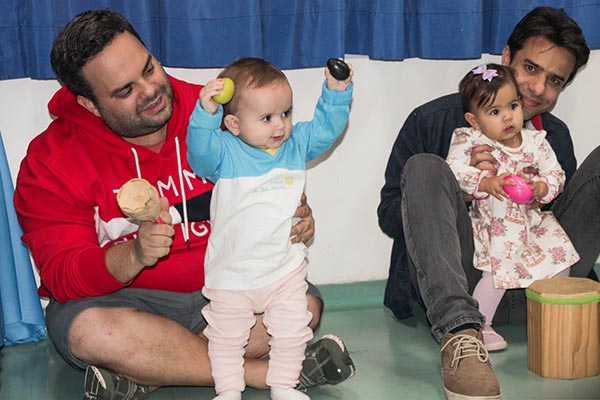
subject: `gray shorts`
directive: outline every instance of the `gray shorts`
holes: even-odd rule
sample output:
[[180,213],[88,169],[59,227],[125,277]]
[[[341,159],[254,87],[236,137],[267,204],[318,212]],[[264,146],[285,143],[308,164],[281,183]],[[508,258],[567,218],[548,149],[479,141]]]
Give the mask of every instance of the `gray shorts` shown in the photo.
[[[68,339],[68,331],[74,318],[84,310],[94,307],[121,308],[131,308],[141,311],[150,313],[174,320],[196,334],[202,333],[207,324],[200,311],[208,302],[199,291],[188,293],[180,293],[156,290],[131,288],[126,288],[111,294],[68,301],[64,305],[52,299],[46,308],[46,322],[48,334],[60,355],[64,358],[67,363],[76,368],[84,370],[88,365],[71,354]],[[323,299],[321,294],[316,286],[308,282],[307,294]]]

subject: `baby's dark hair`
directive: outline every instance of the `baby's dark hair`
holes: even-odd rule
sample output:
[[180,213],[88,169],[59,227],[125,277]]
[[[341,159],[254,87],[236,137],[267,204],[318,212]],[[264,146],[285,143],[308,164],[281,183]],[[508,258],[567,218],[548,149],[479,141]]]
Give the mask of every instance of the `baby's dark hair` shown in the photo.
[[239,94],[246,88],[260,88],[271,85],[277,82],[288,82],[287,78],[283,72],[272,64],[263,59],[257,58],[248,57],[238,59],[228,66],[217,77],[222,78],[226,77],[232,79],[235,87],[234,94],[230,102],[224,104],[224,115],[237,113],[241,97]]
[[[468,72],[462,79],[459,84],[459,91],[464,112],[472,112],[475,108],[479,108],[485,106],[494,102],[498,92],[501,88],[507,84],[512,84],[515,88],[519,97],[521,96],[517,82],[512,68],[494,63],[489,63],[478,67]],[[484,79],[485,75],[474,71],[484,66],[488,72],[495,70],[497,74],[490,79]]]

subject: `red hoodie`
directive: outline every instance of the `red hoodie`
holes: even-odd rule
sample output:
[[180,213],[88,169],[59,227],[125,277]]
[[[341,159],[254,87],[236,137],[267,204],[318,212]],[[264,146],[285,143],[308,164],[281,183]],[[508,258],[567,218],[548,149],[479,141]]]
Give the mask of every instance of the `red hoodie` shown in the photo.
[[[194,174],[186,159],[186,138],[189,119],[198,97],[200,86],[170,78],[173,89],[173,114],[167,125],[167,139],[159,153],[127,142],[107,128],[102,121],[77,103],[75,96],[63,86],[49,102],[49,112],[57,117],[48,128],[31,142],[18,174],[15,195],[15,207],[24,233],[23,240],[29,248],[41,277],[40,295],[51,297],[61,302],[73,299],[107,294],[125,287],[147,288],[180,292],[188,292],[202,289],[204,282],[204,257],[209,229],[208,214],[212,184]],[[138,176],[138,166],[142,177],[158,188],[159,194],[168,198],[176,232],[170,254],[151,267],[147,267],[132,281],[124,284],[116,280],[108,271],[105,264],[105,252],[109,246],[133,238],[138,228],[119,209],[116,199],[116,192],[127,180]],[[185,194],[187,201],[191,250],[187,249],[180,222],[183,208],[175,139],[179,140]]]

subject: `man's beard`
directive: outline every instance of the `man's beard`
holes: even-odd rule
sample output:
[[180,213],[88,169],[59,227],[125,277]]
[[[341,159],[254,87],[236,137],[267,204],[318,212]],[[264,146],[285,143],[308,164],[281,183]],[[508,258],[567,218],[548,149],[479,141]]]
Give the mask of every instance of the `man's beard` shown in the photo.
[[[105,124],[118,135],[124,138],[133,138],[142,137],[156,132],[165,126],[172,116],[173,108],[173,97],[172,88],[169,81],[165,85],[161,86],[153,96],[146,99],[140,104],[136,108],[134,116],[114,113],[115,112],[109,112],[104,109],[97,103],[96,107]],[[166,98],[166,104],[164,108],[160,113],[160,117],[152,118],[144,117],[142,113],[148,105],[153,103],[163,94]]]

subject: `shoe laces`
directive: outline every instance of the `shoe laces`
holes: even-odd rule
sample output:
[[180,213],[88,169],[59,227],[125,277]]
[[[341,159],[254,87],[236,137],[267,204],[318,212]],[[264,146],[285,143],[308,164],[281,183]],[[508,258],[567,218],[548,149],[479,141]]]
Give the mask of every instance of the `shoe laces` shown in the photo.
[[474,336],[466,334],[461,334],[455,336],[450,339],[442,346],[441,351],[442,351],[451,343],[454,348],[453,350],[453,354],[450,366],[452,367],[462,359],[476,356],[480,362],[484,363],[488,361],[489,355],[487,350],[482,342]]

